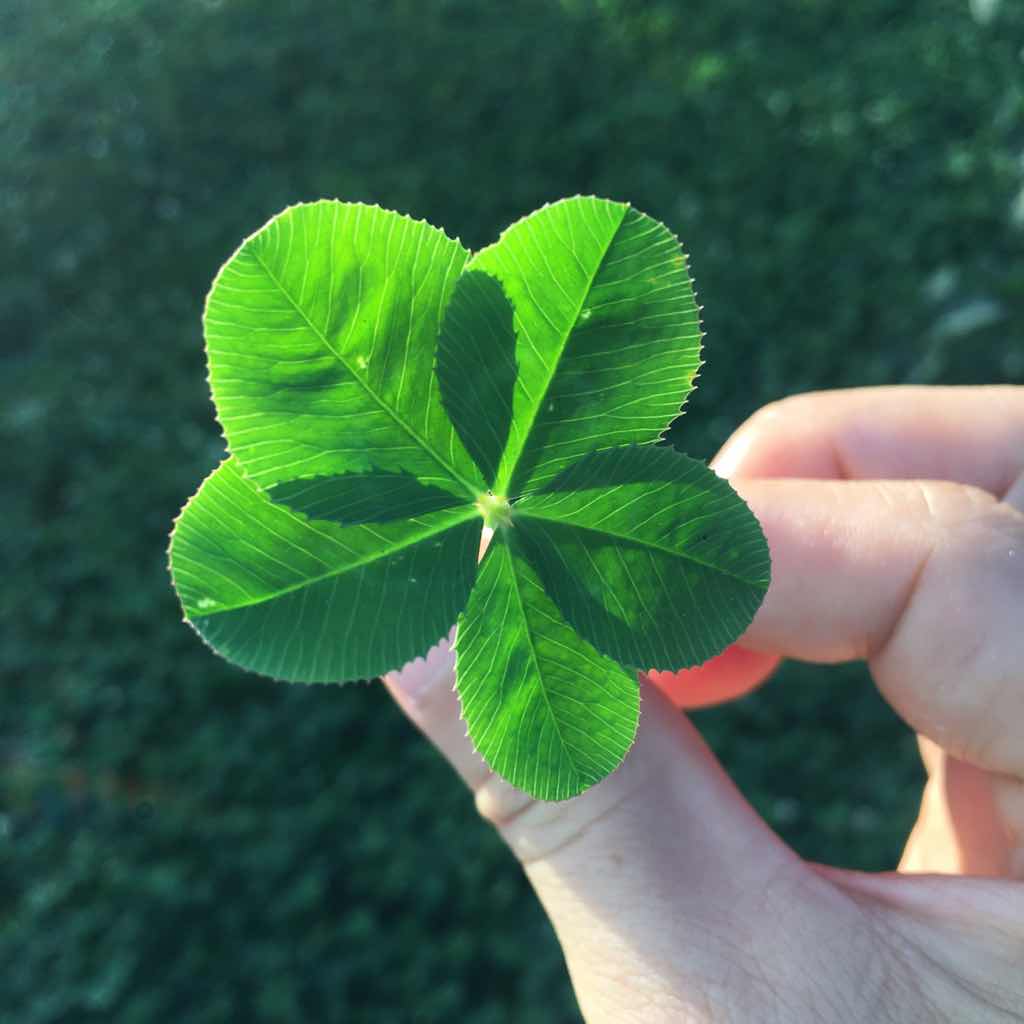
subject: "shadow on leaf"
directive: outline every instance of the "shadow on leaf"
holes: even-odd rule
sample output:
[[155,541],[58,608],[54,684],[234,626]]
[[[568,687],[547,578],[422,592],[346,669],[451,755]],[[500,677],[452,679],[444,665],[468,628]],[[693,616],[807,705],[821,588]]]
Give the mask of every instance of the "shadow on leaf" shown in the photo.
[[512,306],[498,281],[482,271],[468,271],[460,277],[445,313],[438,342],[436,370],[443,403],[461,440],[482,471],[488,484],[493,482],[508,439],[512,416],[512,399],[517,373]]
[[345,524],[384,522],[399,518],[410,518],[466,504],[466,500],[434,486],[424,484],[410,474],[379,471],[303,478],[276,484],[265,491],[274,503],[283,504],[313,519],[333,521]]

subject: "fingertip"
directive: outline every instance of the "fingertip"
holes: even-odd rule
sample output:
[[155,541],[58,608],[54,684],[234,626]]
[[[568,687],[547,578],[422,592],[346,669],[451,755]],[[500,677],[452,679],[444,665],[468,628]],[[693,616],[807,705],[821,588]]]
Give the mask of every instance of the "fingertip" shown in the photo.
[[733,644],[720,654],[699,666],[675,672],[650,671],[645,676],[678,708],[691,710],[735,700],[751,692],[767,680],[779,665],[781,658],[777,655],[752,650]]
[[414,707],[426,704],[437,691],[452,689],[454,677],[454,653],[452,649],[457,629],[453,626],[446,637],[442,638],[424,656],[416,658],[399,669],[387,673],[381,678],[388,689],[404,708]]
[[409,719],[437,748],[471,789],[477,789],[490,775],[489,769],[468,738],[465,722],[461,716],[460,701],[455,685],[455,656],[452,647],[456,632],[454,626],[448,636],[440,641],[423,658],[418,658],[396,671],[385,674],[382,678],[387,689]]
[[754,437],[754,432],[745,424],[734,432],[708,465],[720,478],[728,479],[735,475],[742,465],[750,450]]

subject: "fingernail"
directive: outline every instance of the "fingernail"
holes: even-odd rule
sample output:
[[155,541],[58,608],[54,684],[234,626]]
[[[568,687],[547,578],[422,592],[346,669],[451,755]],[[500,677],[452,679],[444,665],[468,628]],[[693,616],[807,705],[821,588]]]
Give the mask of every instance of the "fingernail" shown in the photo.
[[739,466],[746,456],[751,444],[752,438],[749,431],[743,431],[738,434],[733,435],[711,461],[709,467],[720,477],[726,479],[734,475]]

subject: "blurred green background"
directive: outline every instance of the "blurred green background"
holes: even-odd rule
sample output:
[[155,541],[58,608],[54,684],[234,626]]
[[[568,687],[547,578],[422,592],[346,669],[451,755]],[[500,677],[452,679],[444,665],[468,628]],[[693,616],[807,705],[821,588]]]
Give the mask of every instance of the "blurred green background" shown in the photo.
[[[1024,382],[1024,5],[983,0],[718,0],[702,3],[565,0],[377,0],[357,3],[158,0],[6,0],[0,9],[0,277],[2,693],[0,697],[0,1019],[26,1024],[193,1022],[571,1022],[579,1019],[553,936],[515,865],[436,755],[400,717],[378,685],[304,688],[249,677],[214,658],[182,622],[165,570],[170,521],[223,451],[206,389],[199,310],[212,275],[241,239],[288,203],[327,195],[371,201],[428,219],[479,248],[511,220],[554,198],[583,191],[627,200],[666,222],[685,239],[705,310],[707,367],[673,440],[707,458],[741,420],[765,401],[805,389],[900,382]],[[697,715],[698,723],[756,806],[805,856],[868,869],[892,867],[915,811],[920,777],[912,738],[880,701],[860,666],[821,671],[791,665],[762,691],[733,706]]]

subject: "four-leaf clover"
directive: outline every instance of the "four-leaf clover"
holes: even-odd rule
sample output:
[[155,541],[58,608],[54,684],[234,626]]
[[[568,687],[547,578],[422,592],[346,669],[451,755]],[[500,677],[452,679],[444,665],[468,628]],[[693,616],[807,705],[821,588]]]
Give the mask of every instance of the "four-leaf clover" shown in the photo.
[[[472,256],[458,243],[424,222],[362,204],[325,201],[289,208],[244,242],[213,282],[204,319],[213,396],[231,454],[183,509],[171,541],[171,569],[187,619],[216,651],[247,669],[290,681],[341,681],[375,676],[420,656],[457,621],[456,682],[470,738],[494,770],[537,798],[563,800],[614,771],[633,741],[638,717],[637,669],[677,669],[703,662],[736,639],[750,622],[769,583],[769,558],[761,528],[735,492],[702,464],[655,443],[680,410],[700,365],[700,322],[684,256],[669,229],[626,204],[579,196],[546,206],[507,229],[496,243]],[[479,567],[476,558],[484,524],[495,534]]]

